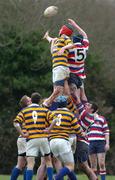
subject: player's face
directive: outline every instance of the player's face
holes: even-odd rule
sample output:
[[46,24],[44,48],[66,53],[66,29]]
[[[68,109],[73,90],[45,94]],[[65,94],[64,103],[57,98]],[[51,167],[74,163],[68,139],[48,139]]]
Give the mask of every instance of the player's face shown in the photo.
[[90,103],[85,103],[85,105],[84,105],[87,112],[91,112],[92,104]]
[[70,86],[70,93],[73,94],[74,94],[77,89],[76,85],[72,83],[73,84],[70,84],[69,88]]
[[31,98],[27,96],[26,102],[27,100],[27,105],[29,105],[33,102],[31,102]]

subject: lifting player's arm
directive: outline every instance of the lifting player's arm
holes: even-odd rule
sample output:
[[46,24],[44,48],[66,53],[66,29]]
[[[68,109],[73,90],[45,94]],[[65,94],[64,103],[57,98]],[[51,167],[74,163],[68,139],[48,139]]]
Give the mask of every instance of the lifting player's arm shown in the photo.
[[79,33],[80,34],[85,38],[87,39],[88,38],[86,33],[85,32],[74,20],[70,19],[68,19],[68,21],[72,26],[76,28]]
[[54,38],[50,36],[49,35],[49,31],[47,31],[44,36],[43,39],[46,39],[50,44],[51,42],[51,50],[50,48],[52,54],[53,51],[53,47],[54,43],[57,39],[58,38]]

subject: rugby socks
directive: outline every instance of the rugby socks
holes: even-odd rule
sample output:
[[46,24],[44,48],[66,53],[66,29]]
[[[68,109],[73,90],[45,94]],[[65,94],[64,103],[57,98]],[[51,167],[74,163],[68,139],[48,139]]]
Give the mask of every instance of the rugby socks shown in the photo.
[[53,168],[51,167],[47,167],[46,171],[47,171],[48,180],[53,180]]
[[100,174],[101,180],[106,180],[106,171],[100,171]]
[[69,171],[70,170],[66,167],[63,167],[63,168],[59,170],[59,171],[55,177],[55,180],[63,180],[63,177],[67,175],[68,175]]
[[63,180],[63,177],[67,175],[69,176],[70,180],[77,180],[76,175],[75,176],[74,172],[70,171],[67,167],[65,167],[61,169],[58,173],[55,178],[55,180]]
[[26,180],[32,180],[33,174],[33,170],[28,170],[27,168],[26,173]]
[[77,180],[77,178],[74,172],[72,171],[70,171],[70,173],[68,175],[70,179],[71,180]]
[[14,167],[12,170],[11,176],[10,180],[17,180],[17,179],[20,174],[21,170],[18,168]]

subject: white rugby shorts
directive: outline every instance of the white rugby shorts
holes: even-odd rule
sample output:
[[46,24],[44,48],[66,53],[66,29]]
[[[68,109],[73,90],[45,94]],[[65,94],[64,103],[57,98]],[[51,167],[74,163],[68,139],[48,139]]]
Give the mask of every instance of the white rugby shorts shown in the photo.
[[58,66],[54,68],[53,69],[52,71],[53,75],[52,80],[53,78],[53,83],[57,82],[58,81],[64,80],[68,78],[69,78],[70,72],[69,68],[67,67],[62,66]]
[[51,150],[55,157],[59,158],[63,163],[74,163],[74,159],[71,147],[70,142],[64,139],[58,138],[54,138],[56,139],[52,139],[50,142],[50,146]]
[[21,137],[20,139],[20,136],[17,140],[18,154],[19,155],[25,153],[26,153],[26,145],[27,141],[26,143],[26,138]]
[[50,154],[50,148],[49,143],[47,138],[36,138],[32,139],[27,142],[26,155],[27,156],[37,157],[39,154],[40,151],[42,155],[42,156]]

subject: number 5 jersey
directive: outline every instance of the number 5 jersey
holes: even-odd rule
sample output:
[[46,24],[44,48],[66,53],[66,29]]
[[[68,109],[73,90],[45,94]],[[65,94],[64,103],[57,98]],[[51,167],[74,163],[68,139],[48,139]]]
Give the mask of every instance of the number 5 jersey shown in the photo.
[[85,39],[85,38],[81,41],[83,42],[79,42],[75,43],[75,47],[74,48],[69,50],[68,60],[70,71],[71,73],[76,74],[74,75],[81,77],[79,78],[84,79],[86,78],[85,69],[84,71],[86,56],[87,58],[87,52],[89,48],[89,43],[88,39]]

